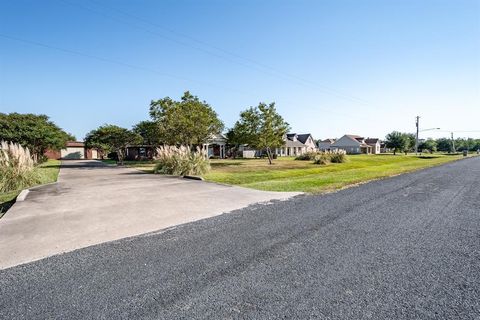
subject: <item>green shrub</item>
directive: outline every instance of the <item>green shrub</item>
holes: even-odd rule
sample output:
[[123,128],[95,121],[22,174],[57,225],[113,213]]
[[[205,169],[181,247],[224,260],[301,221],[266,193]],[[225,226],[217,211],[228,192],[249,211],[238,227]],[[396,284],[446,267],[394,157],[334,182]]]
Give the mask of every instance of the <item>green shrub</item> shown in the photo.
[[35,171],[35,164],[29,152],[28,148],[23,148],[21,145],[14,143],[2,141],[0,143],[0,192],[4,193],[7,192],[14,191],[26,188],[39,182],[39,178]]
[[176,175],[186,176],[184,175],[202,175],[208,172],[210,168],[207,152],[199,147],[193,152],[188,148],[184,146],[177,147],[175,146],[163,146],[157,149],[157,154],[155,158],[157,164],[154,170],[155,173]]

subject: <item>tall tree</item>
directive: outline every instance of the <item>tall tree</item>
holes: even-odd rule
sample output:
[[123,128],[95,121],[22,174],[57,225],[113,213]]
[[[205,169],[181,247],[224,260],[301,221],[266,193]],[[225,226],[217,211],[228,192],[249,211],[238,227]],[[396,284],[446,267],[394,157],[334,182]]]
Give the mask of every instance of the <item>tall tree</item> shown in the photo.
[[419,144],[419,148],[422,152],[427,151],[431,153],[435,152],[437,149],[437,144],[435,140],[431,139],[428,139]]
[[436,140],[437,150],[444,152],[452,152],[453,150],[452,140],[450,139],[444,138],[440,138]]
[[206,102],[186,91],[179,102],[168,97],[151,102],[150,107],[150,115],[152,119],[158,123],[161,136],[166,144],[175,145],[186,145],[190,146],[203,144],[215,134],[219,133],[223,130],[224,126],[217,114]]
[[408,143],[407,138],[405,134],[397,131],[394,131],[388,134],[387,133],[385,144],[386,142],[386,147],[389,148],[393,149],[394,153],[395,156],[397,151],[403,152],[408,146]]
[[14,142],[28,148],[37,159],[41,159],[47,149],[59,150],[65,147],[68,140],[75,140],[75,137],[67,133],[50,120],[48,116],[44,115],[26,114],[12,113],[8,114],[0,113],[0,140],[4,140]]
[[274,102],[268,105],[264,103],[260,103],[257,107],[251,107],[241,113],[240,118],[235,124],[233,131],[238,143],[247,144],[252,147],[261,150],[265,150],[270,164],[272,164],[273,156],[273,152],[275,149],[283,146],[285,142],[284,137],[289,129],[289,125],[277,111]]
[[133,126],[132,131],[140,135],[143,140],[142,144],[147,145],[154,146],[158,146],[163,143],[162,135],[161,132],[160,127],[158,123],[154,121],[142,121]]
[[416,142],[416,138],[415,134],[411,133],[403,133],[403,134],[405,137],[406,143],[404,148],[402,151],[407,155],[410,151],[414,150]]
[[87,147],[96,148],[100,149],[106,153],[112,152],[116,152],[118,157],[118,163],[123,165],[123,163],[127,146],[142,143],[142,137],[138,134],[125,128],[114,125],[109,125],[107,124],[89,132],[85,138],[85,143]]

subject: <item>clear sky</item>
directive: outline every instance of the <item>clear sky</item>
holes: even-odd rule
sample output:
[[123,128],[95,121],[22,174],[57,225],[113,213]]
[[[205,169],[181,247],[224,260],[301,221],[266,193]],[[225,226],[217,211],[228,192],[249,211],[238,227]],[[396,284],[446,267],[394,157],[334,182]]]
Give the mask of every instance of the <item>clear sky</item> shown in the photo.
[[[88,131],[106,122],[128,127],[148,118],[149,101],[167,96],[177,99],[187,90],[207,101],[229,128],[234,124],[240,111],[261,101],[276,102],[278,110],[290,124],[293,132],[313,134],[315,138],[339,137],[345,133],[382,138],[392,130],[414,132],[414,116],[421,115],[421,128],[439,127],[448,131],[479,130],[471,133],[457,132],[457,136],[480,137],[480,0],[350,0],[311,1],[197,0],[128,1],[124,0],[0,0],[0,112],[40,113],[49,115],[58,125],[82,139]],[[448,133],[429,131],[421,136],[440,137]]]

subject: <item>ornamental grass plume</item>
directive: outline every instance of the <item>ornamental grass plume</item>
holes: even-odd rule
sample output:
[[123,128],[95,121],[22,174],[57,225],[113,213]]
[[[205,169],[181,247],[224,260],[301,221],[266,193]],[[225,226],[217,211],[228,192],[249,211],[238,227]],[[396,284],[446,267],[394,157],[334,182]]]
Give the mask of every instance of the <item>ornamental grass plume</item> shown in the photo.
[[199,147],[196,148],[196,151],[191,151],[189,147],[183,146],[178,147],[176,146],[160,146],[156,151],[155,159],[157,163],[154,170],[155,173],[167,174],[184,176],[187,175],[202,175],[206,173],[210,170],[210,163],[209,163],[207,151]]
[[35,166],[35,163],[31,156],[29,149],[23,147],[19,144],[11,142],[1,141],[0,144],[0,192],[8,192],[22,189],[30,186],[38,182],[38,177],[34,170]]

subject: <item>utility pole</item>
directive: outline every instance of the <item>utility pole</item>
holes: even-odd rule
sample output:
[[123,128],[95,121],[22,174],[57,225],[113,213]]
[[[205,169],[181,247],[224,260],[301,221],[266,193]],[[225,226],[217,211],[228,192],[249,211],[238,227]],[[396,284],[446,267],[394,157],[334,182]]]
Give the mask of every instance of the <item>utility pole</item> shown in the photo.
[[415,154],[418,155],[419,136],[419,118],[421,117],[417,116],[416,117],[416,132],[415,149]]
[[454,153],[456,152],[455,147],[453,132],[451,132],[452,149],[453,154]]

